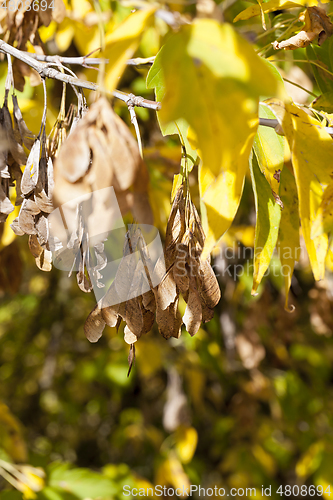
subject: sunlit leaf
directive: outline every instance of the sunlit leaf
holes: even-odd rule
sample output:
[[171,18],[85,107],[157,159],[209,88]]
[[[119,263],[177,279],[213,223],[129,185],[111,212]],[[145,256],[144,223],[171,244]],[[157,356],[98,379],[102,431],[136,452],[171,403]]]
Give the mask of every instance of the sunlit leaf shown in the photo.
[[176,449],[181,462],[185,464],[191,461],[195,452],[198,440],[198,434],[195,428],[189,427],[180,426],[177,430],[175,434],[176,444]]
[[155,10],[155,8],[150,8],[137,11],[133,13],[111,33],[107,35],[105,41],[106,47],[104,55],[109,61],[106,67],[105,84],[107,90],[112,91],[116,86],[120,77],[125,69],[127,60],[131,57],[138,46],[144,30],[150,23]]
[[311,237],[311,232],[317,211],[322,200],[324,188],[331,182],[330,174],[332,170],[333,154],[333,141],[320,123],[302,110],[292,104],[283,105],[275,100],[270,100],[269,104],[280,122],[288,141],[291,152],[292,162],[294,169],[299,201],[299,207],[302,230],[315,280],[324,278],[325,261],[328,245],[327,235],[323,234],[313,239]]
[[[305,6],[313,6],[318,5],[318,0],[299,0],[295,1],[279,0],[271,0],[262,4],[262,11],[265,13],[273,12],[279,10],[283,10],[295,8]],[[234,18],[233,22],[235,22],[248,19],[255,16],[259,16],[261,13],[261,9],[260,5],[254,5],[249,7],[241,12]],[[322,0],[322,3],[326,3],[330,0]]]
[[324,191],[323,196],[321,203],[317,212],[316,218],[312,227],[311,233],[311,237],[314,238],[324,233],[329,233],[333,231],[333,183],[330,183]]
[[189,124],[195,136],[199,154],[202,160],[199,175],[200,194],[204,204],[206,221],[204,229],[207,237],[203,254],[204,259],[230,225],[236,213],[242,192],[245,173],[248,167],[248,159],[256,127],[257,100],[259,96],[278,92],[278,83],[270,70],[256,55],[251,47],[237,35],[231,26],[226,24],[221,26],[214,20],[197,20],[192,26],[187,26],[169,39],[160,54],[161,60],[161,69],[164,73],[165,93],[160,114],[160,120],[165,126],[183,117]]

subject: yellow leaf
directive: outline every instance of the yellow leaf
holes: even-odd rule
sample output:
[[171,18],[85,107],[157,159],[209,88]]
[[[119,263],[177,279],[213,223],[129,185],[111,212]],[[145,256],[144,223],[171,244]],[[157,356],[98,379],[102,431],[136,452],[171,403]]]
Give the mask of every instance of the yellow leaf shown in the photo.
[[328,185],[323,194],[323,197],[319,208],[317,214],[316,218],[312,227],[311,237],[314,238],[324,233],[328,233],[333,231],[333,182]]
[[318,441],[310,446],[297,463],[296,466],[296,474],[303,479],[311,475],[317,470],[320,465],[322,461],[325,447],[323,441]]
[[282,266],[281,270],[284,278],[285,286],[285,309],[292,312],[293,308],[288,306],[288,298],[295,262],[299,260],[301,251],[299,236],[299,212],[297,190],[295,179],[286,166],[281,173],[280,182],[280,196],[284,206],[281,216],[280,227],[278,239],[278,252]]
[[74,41],[76,45],[79,50],[80,54],[88,54],[100,48],[101,43],[99,27],[96,25],[91,26],[87,26],[80,22],[74,23]]
[[230,25],[226,24],[221,25],[214,20],[200,19],[189,26],[185,26],[176,34],[169,38],[159,55],[165,91],[159,118],[164,125],[183,117],[191,127],[192,144],[196,142],[202,162],[199,173],[200,196],[203,203],[203,222],[206,235],[206,240],[202,258],[206,258],[226,230],[230,227],[239,205],[253,139],[258,122],[257,118],[258,96],[279,93],[279,83],[268,66],[256,55],[252,47],[238,35]]
[[152,20],[153,15],[156,9],[151,8],[140,10],[133,13],[112,32],[107,34],[105,39],[106,47],[103,57],[110,59],[106,67],[105,84],[107,90],[112,91],[116,86],[120,77],[125,69],[127,59],[131,58],[138,46],[142,35],[145,29]]
[[27,457],[27,451],[25,443],[23,439],[22,434],[21,426],[19,422],[6,405],[0,402],[0,445],[8,454],[13,460],[20,462],[26,461]]
[[59,27],[57,31],[55,36],[55,40],[60,52],[62,52],[66,51],[69,47],[71,43],[74,36],[75,31],[74,24],[70,19],[66,17]]
[[171,198],[171,202],[173,202],[175,195],[181,185],[183,180],[183,176],[180,174],[175,174],[174,177],[172,189]]
[[192,459],[195,452],[198,440],[198,436],[197,432],[195,428],[191,427],[179,426],[175,434],[176,444],[176,449],[181,462],[185,464],[189,463]]
[[[318,0],[299,0],[295,1],[279,0],[271,0],[265,3],[262,3],[262,6],[258,5],[254,5],[246,9],[241,12],[234,18],[233,23],[242,20],[246,20],[252,17],[257,16],[261,14],[261,12],[265,13],[274,12],[274,11],[284,9],[284,10],[294,8],[305,6],[311,6],[318,5]],[[326,3],[330,0],[323,0],[323,3]]]
[[322,234],[312,239],[311,234],[317,211],[321,203],[324,189],[331,181],[330,173],[333,160],[333,141],[324,128],[322,124],[294,105],[290,104],[283,104],[276,100],[273,99],[266,101],[280,122],[288,141],[291,152],[291,158],[294,169],[299,201],[299,208],[302,230],[315,280],[323,279],[325,271],[325,259],[328,247],[328,239],[327,234]]
[[182,465],[174,452],[170,452],[168,457],[159,467],[156,474],[156,484],[163,485],[172,485],[175,489],[179,488],[182,490],[190,487],[190,481],[183,468]]

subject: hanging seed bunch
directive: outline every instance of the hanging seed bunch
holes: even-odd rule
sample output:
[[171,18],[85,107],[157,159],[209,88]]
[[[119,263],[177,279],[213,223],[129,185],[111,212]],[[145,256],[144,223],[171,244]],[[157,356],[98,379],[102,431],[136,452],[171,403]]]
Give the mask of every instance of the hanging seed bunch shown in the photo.
[[[37,10],[33,9],[32,0],[25,0],[22,2],[14,2],[14,7],[9,5],[5,6],[6,2],[2,2],[2,7],[0,10],[0,34],[3,40],[18,49],[23,51],[27,51],[27,43],[30,42],[37,53],[43,54],[42,43],[39,36],[38,29],[42,26],[49,26],[52,20],[58,23],[62,22],[66,15],[66,7],[62,0],[54,0],[53,4],[55,8],[47,8],[43,11],[41,4]],[[25,82],[25,77],[30,77],[30,85],[39,85],[41,81],[39,74],[21,61],[16,58],[13,63],[13,68],[15,87],[18,91],[23,91]],[[0,58],[4,56],[0,55]]]
[[[46,114],[44,114],[40,133],[34,141],[29,137],[30,144],[24,143],[27,147],[29,146],[30,152],[20,182],[21,208],[18,216],[11,225],[12,229],[18,235],[29,234],[29,249],[35,258],[37,266],[42,270],[46,271],[50,271],[52,267],[52,256],[49,244],[49,225],[48,216],[54,210],[53,203],[53,191],[54,187],[53,170],[53,160],[57,155],[60,147],[66,137],[66,131],[67,121],[65,118],[65,87],[64,85],[61,107],[56,123],[51,133],[49,138],[46,138],[45,129],[45,124]],[[15,103],[14,105],[14,118],[15,116]]]
[[42,270],[47,271],[51,270],[51,266],[52,256],[48,245],[49,235],[48,215],[53,211],[52,199],[53,183],[53,168],[52,159],[47,155],[45,127],[42,132],[35,140],[31,148],[21,180],[20,187],[22,199],[22,203],[18,217],[14,220],[11,226],[16,235],[29,234],[29,247],[31,252],[35,258],[37,266]]
[[15,95],[12,96],[13,104],[13,122],[8,107],[8,90],[6,92],[4,104],[0,111],[0,222],[4,222],[9,214],[14,210],[14,206],[10,200],[9,188],[15,186],[16,190],[16,200],[15,204],[18,205],[22,203],[20,184],[22,175],[20,166],[26,164],[27,158],[24,150],[23,145],[30,149],[32,145],[34,138],[33,134],[29,131],[24,121]]
[[[202,322],[208,322],[213,318],[214,308],[220,300],[220,289],[214,273],[211,267],[209,259],[202,261],[200,257],[203,247],[205,238],[200,219],[185,184],[183,184],[176,193],[167,225],[165,247],[165,259],[167,271],[157,289],[157,308],[156,319],[160,333],[166,338],[174,337],[179,338],[181,331],[181,326],[183,322],[187,330],[192,336],[196,334]],[[179,297],[181,293],[187,305],[184,315],[181,319],[178,309]]]
[[132,211],[135,218],[141,223],[152,224],[153,219],[148,197],[148,171],[140,156],[138,146],[127,126],[113,110],[106,98],[101,98],[90,107],[83,118],[78,122],[61,149],[55,165],[55,185],[54,198],[55,208],[77,197],[112,186],[115,191],[122,214]]
[[[182,323],[193,337],[203,322],[211,321],[214,313],[214,308],[220,300],[220,289],[209,260],[202,261],[200,257],[203,248],[205,237],[197,211],[189,196],[189,191],[184,197],[184,184],[176,192],[167,226],[165,246],[165,255],[159,258],[153,267],[142,233],[139,228],[133,235],[127,232],[124,245],[123,258],[118,268],[114,281],[103,298],[95,307],[88,317],[85,324],[85,333],[90,342],[96,342],[102,335],[105,325],[118,328],[122,319],[126,324],[124,331],[125,342],[131,345],[129,358],[130,370],[134,360],[135,354],[134,344],[144,334],[148,333],[153,326],[155,317],[158,328],[163,337],[167,339],[171,337],[180,338]],[[182,318],[178,308],[180,293],[187,304],[184,316]],[[136,248],[140,251],[135,253]]]

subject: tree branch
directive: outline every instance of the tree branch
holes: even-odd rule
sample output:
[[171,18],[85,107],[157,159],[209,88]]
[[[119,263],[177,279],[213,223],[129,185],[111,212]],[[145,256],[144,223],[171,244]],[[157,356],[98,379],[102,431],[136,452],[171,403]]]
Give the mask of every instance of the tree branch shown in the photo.
[[[89,57],[89,55],[76,57],[64,57],[56,55],[48,55],[26,52],[22,52],[28,55],[34,59],[38,61],[45,62],[51,62],[55,63],[59,61],[61,63],[65,64],[80,65],[85,67],[89,67],[103,63],[107,64],[109,61],[108,59],[96,58]],[[151,66],[155,60],[155,56],[151,57],[145,58],[133,58],[127,60],[127,65],[132,66]]]
[[[98,90],[102,90],[127,103],[130,101],[133,105],[152,109],[157,111],[161,108],[161,104],[158,102],[145,99],[142,97],[129,94],[116,90],[111,93],[104,89],[100,89],[97,84],[74,77],[63,73],[53,68],[48,66],[48,63],[40,62],[29,55],[25,52],[21,51],[1,40],[0,41],[0,51],[6,54],[8,54],[20,60],[38,72],[41,78],[52,78],[62,82],[82,88],[96,91]],[[60,57],[56,60],[59,62]]]

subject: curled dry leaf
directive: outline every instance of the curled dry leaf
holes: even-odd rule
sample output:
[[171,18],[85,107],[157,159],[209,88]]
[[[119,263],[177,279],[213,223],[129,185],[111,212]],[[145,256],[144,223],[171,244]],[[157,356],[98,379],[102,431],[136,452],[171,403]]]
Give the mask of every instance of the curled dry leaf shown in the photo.
[[305,22],[303,29],[297,34],[287,40],[281,42],[275,41],[273,44],[273,48],[277,50],[278,49],[294,50],[298,48],[302,48],[307,46],[316,39],[318,39],[318,46],[322,45],[326,39],[332,35],[333,31],[333,26],[324,9],[316,6],[312,7],[308,7],[300,19]]

